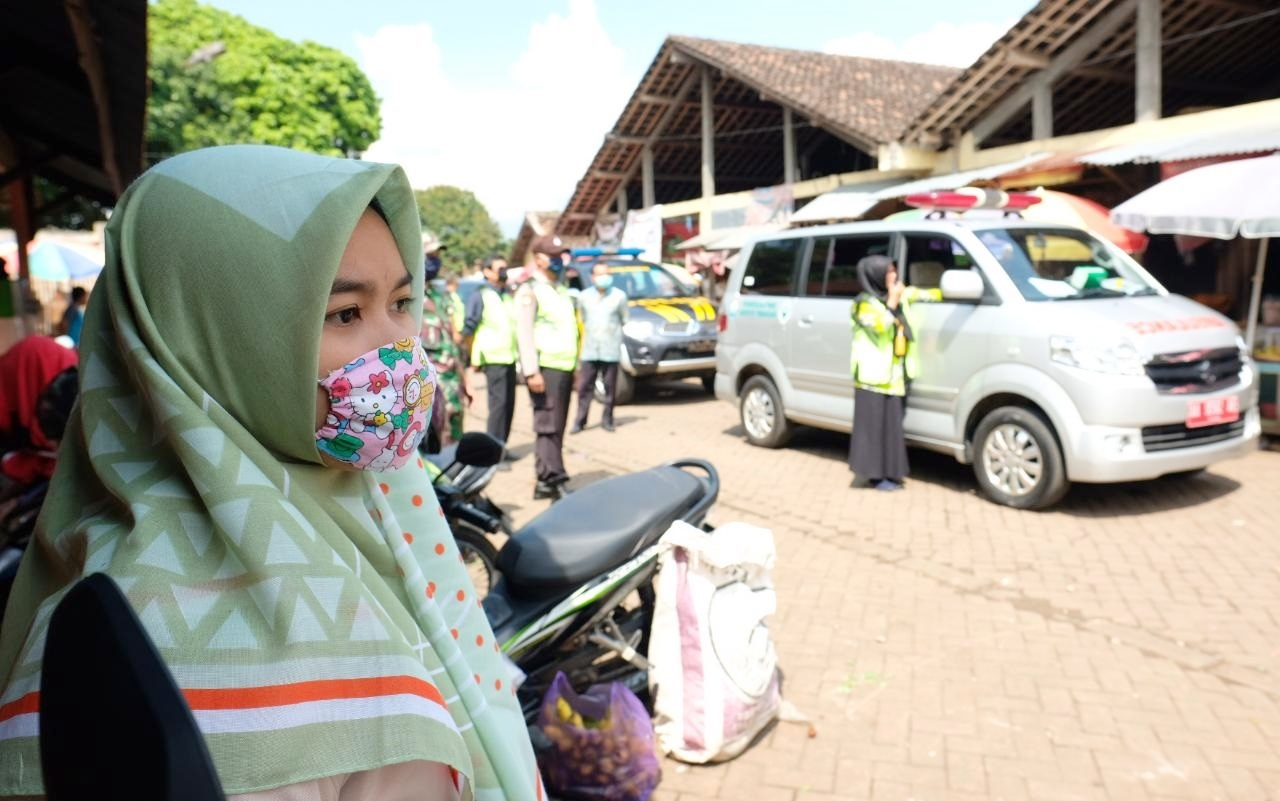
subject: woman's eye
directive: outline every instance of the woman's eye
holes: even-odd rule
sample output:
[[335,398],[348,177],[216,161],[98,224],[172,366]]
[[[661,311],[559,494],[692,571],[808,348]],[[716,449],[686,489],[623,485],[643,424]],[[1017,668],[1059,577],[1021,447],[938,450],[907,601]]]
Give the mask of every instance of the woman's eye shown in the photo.
[[359,318],[360,314],[358,308],[354,307],[349,307],[334,312],[326,316],[326,321],[341,325],[349,325]]
[[406,313],[411,312],[412,308],[412,297],[406,297],[396,301],[395,306],[397,312]]

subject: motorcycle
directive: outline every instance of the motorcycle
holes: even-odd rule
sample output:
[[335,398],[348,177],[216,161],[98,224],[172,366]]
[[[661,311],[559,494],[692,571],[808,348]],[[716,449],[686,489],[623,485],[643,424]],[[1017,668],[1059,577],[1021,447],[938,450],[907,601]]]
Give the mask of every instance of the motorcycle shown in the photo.
[[[502,650],[524,676],[517,693],[527,721],[533,722],[544,693],[558,670],[564,672],[576,690],[601,682],[621,681],[643,698],[647,693],[647,650],[655,597],[653,582],[661,549],[657,541],[676,519],[707,528],[706,517],[719,494],[719,474],[705,459],[679,459],[646,470],[600,480],[564,497],[510,536],[492,562],[497,579],[481,602]],[[493,439],[479,433],[464,436],[456,458],[492,458],[493,444],[480,446],[479,438]],[[447,519],[464,519],[477,513],[460,494],[441,498]],[[475,536],[470,527],[458,527],[454,532],[461,548]]]
[[483,598],[489,591],[496,577],[497,550],[487,537],[501,533],[509,537],[513,533],[506,513],[483,494],[484,488],[490,483],[505,452],[504,443],[488,434],[472,432],[434,454],[423,454],[425,468],[431,477],[434,490],[479,597]]

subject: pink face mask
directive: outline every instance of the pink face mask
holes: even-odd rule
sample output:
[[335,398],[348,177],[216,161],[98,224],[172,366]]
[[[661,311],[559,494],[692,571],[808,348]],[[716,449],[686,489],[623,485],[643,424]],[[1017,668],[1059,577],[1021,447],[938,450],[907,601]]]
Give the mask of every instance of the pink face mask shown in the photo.
[[427,430],[437,379],[434,367],[427,361],[420,339],[413,337],[375,349],[318,381],[330,400],[324,423],[317,431],[317,446],[321,452],[354,468],[378,471],[399,468],[409,461]]

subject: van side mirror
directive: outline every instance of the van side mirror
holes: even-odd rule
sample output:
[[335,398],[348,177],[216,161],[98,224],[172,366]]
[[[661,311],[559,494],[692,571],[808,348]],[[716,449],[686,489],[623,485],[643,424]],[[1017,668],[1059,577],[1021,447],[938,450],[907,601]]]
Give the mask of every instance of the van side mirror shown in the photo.
[[985,286],[981,275],[973,269],[954,269],[944,271],[941,276],[940,285],[944,301],[963,301],[968,302],[979,301],[983,298],[985,291]]

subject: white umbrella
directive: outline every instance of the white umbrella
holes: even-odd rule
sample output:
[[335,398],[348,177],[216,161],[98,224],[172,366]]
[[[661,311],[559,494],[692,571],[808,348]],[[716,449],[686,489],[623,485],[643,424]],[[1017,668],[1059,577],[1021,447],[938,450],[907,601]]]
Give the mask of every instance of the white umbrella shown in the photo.
[[1261,239],[1250,300],[1246,337],[1249,348],[1253,346],[1261,298],[1261,291],[1269,238],[1280,235],[1280,153],[1270,156],[1219,163],[1191,170],[1156,185],[1112,209],[1111,220],[1131,230],[1160,234],[1173,234],[1228,239],[1237,237]]

